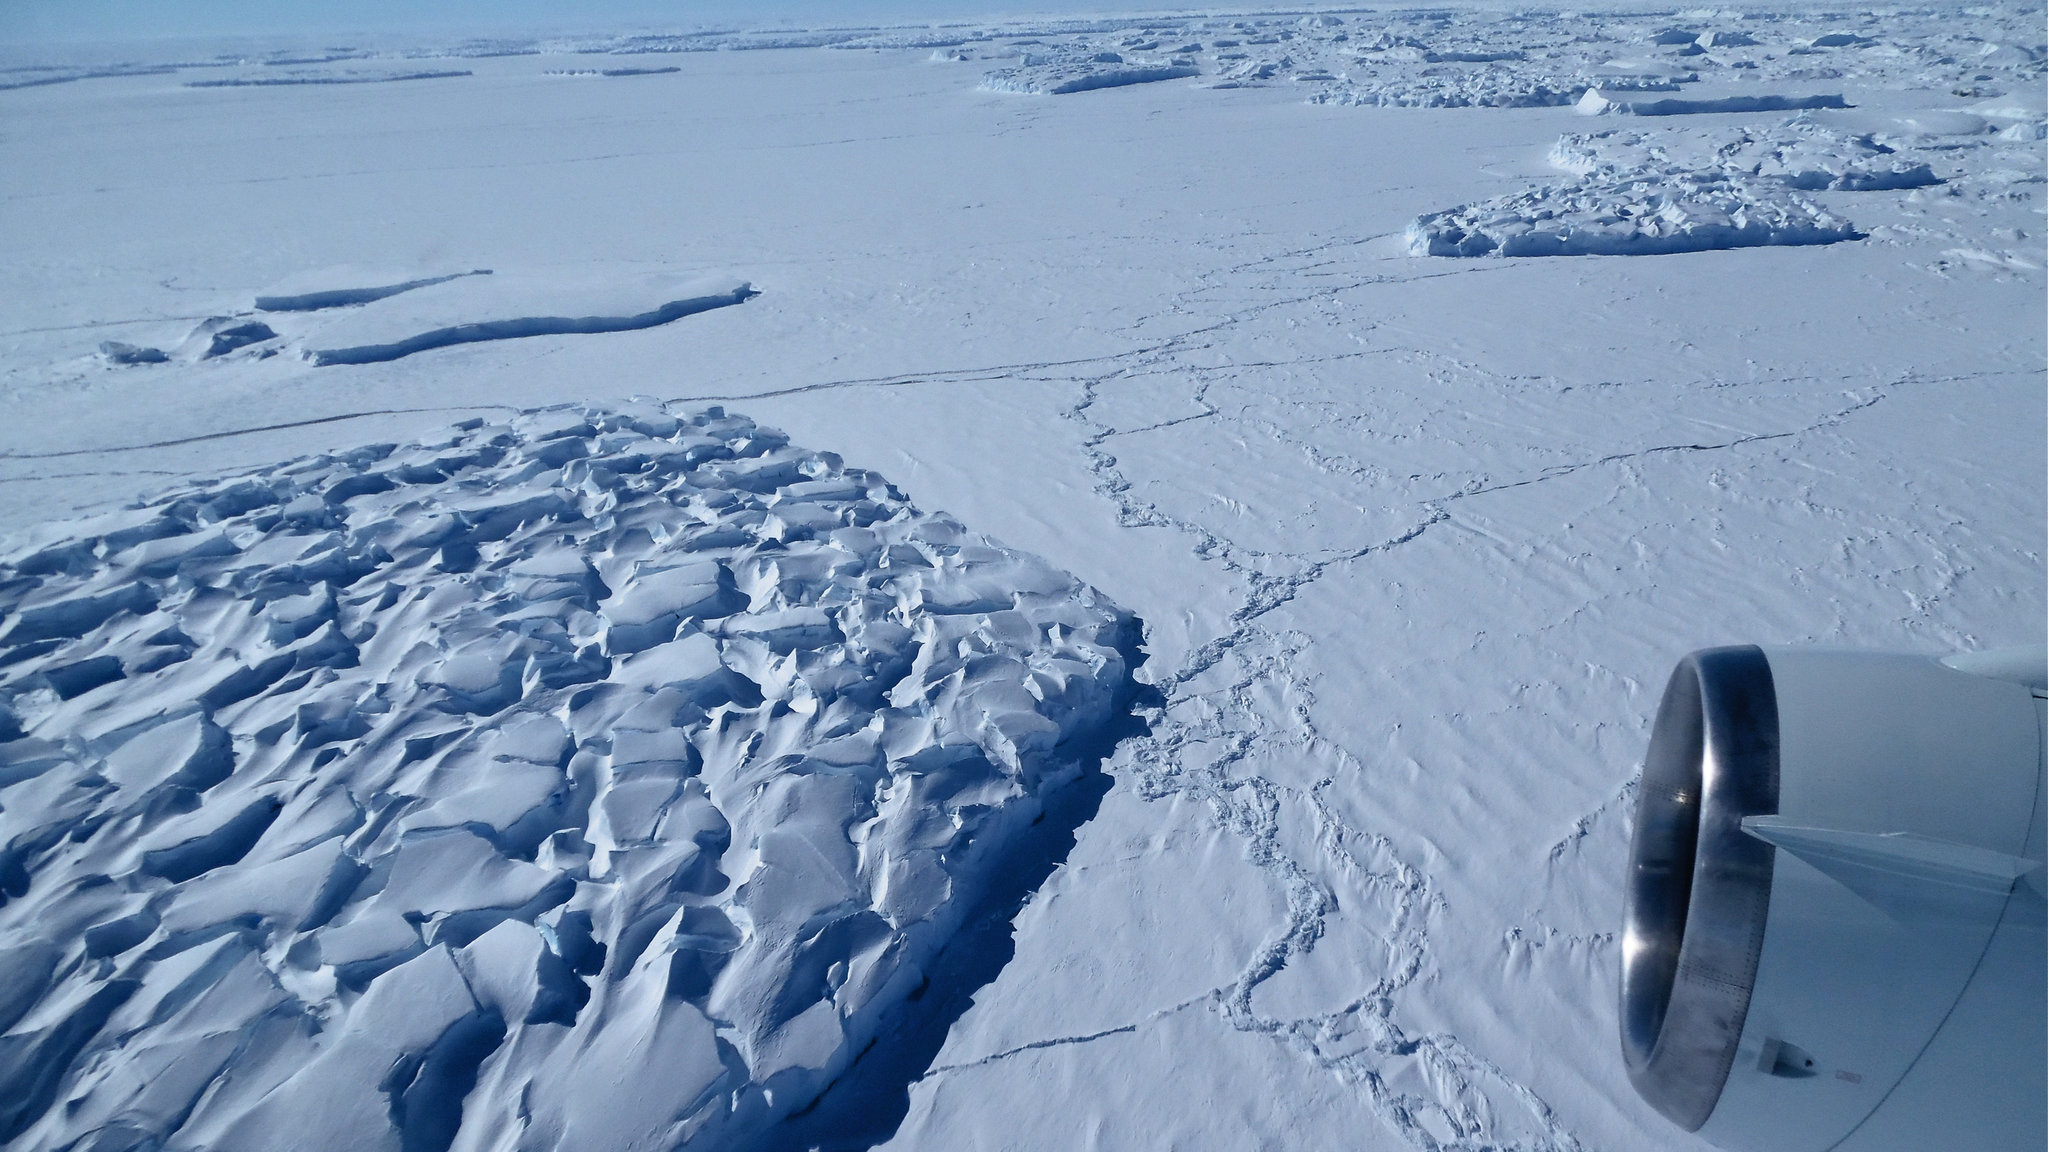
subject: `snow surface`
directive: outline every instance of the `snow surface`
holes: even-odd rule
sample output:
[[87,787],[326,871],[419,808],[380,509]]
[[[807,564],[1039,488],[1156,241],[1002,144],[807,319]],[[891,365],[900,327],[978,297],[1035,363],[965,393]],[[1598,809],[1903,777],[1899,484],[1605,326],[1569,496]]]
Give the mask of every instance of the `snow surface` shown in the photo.
[[[831,1036],[813,999],[767,1040],[715,987],[817,989],[671,908],[618,982],[579,949],[576,895],[521,919],[541,872],[574,873],[659,807],[629,793],[578,816],[583,841],[500,852],[553,769],[485,746],[529,731],[442,711],[507,785],[480,795],[431,775],[459,746],[425,746],[415,793],[365,844],[431,843],[470,869],[458,884],[393,866],[306,936],[378,974],[251,944],[325,890],[295,873],[215,886],[259,864],[318,870],[309,811],[269,806],[245,759],[209,790],[222,745],[183,702],[151,713],[171,756],[122,756],[74,715],[149,709],[136,686],[227,665],[225,650],[122,630],[156,608],[114,588],[77,608],[119,651],[11,648],[9,708],[71,760],[22,748],[0,770],[0,882],[38,927],[0,926],[8,1069],[32,1069],[48,1142],[99,1123],[107,1141],[188,1099],[206,1116],[321,1116],[336,1143],[518,1147],[520,1123],[629,1137],[705,1115],[704,1147],[1697,1149],[1629,1090],[1614,1044],[1615,934],[1633,781],[1662,678],[1686,650],[1736,640],[1949,650],[2038,641],[2045,624],[2043,11],[2025,5],[1971,10],[1192,14],[868,28],[15,50],[0,92],[0,529],[13,556],[82,539],[71,517],[167,508],[228,472],[310,485],[280,459],[377,473],[465,419],[523,429],[539,410],[687,413],[720,403],[894,480],[906,494],[1110,597],[1143,625],[1136,731],[1070,785],[1030,793],[1048,816],[1014,841],[1025,866],[986,870],[930,920],[923,992]],[[584,595],[599,625],[548,674],[630,677],[692,575],[612,581],[582,526],[565,531],[617,605],[562,567],[502,576],[564,593],[528,606],[533,630]],[[379,645],[459,626],[400,594],[350,670],[311,663],[268,689],[296,704],[268,752],[313,786],[356,769],[298,744],[350,721]],[[316,365],[300,354],[500,320],[643,316],[705,276],[760,295],[656,327],[454,343],[375,363]],[[1478,231],[1619,236],[1626,256],[1454,259],[1410,254],[1411,226],[1449,208]],[[494,680],[491,654],[373,690],[538,716],[552,687]],[[982,84],[1028,57],[1094,72],[1186,58],[1197,75],[1026,99]],[[1846,108],[1583,118],[1571,108],[1590,88],[1627,100],[1841,95]],[[311,650],[326,599],[222,600],[249,653]],[[200,794],[194,810],[76,821],[48,848],[11,855],[30,831],[138,788]],[[172,567],[125,586],[184,596],[170,553],[189,533],[75,556],[81,574]],[[682,623],[676,629],[802,663],[819,620],[779,615],[751,637]],[[779,814],[713,796],[731,826],[716,906],[734,930],[747,821]],[[185,88],[208,78],[459,71],[438,81]],[[485,611],[460,551],[411,561],[420,585]],[[237,926],[122,983],[190,915]],[[262,1064],[306,1013],[330,1011],[315,1063]],[[661,756],[662,729],[618,723],[605,756]],[[341,507],[454,491],[423,473]],[[1836,243],[1727,245],[1822,227]],[[774,842],[825,842],[801,808]],[[359,694],[299,712],[325,676]],[[699,972],[682,955],[727,955],[706,998]],[[562,459],[517,483],[599,474]],[[649,70],[615,84],[563,79],[624,66]],[[319,309],[263,311],[256,298],[313,297]],[[66,889],[46,866],[113,878]],[[436,838],[401,820],[464,822]],[[232,1058],[267,1076],[212,1077]]]
[[1065,574],[909,506],[885,481],[716,408],[677,416],[649,407],[550,409],[402,448],[380,445],[229,476],[78,525],[48,526],[1,562],[10,877],[0,899],[7,980],[0,1138],[53,1147],[113,1137],[224,1149],[272,1147],[285,1130],[301,1148],[494,1147],[517,1114],[522,1145],[622,1148],[738,1140],[814,1099],[903,1003],[977,898],[1126,695],[1129,618]]

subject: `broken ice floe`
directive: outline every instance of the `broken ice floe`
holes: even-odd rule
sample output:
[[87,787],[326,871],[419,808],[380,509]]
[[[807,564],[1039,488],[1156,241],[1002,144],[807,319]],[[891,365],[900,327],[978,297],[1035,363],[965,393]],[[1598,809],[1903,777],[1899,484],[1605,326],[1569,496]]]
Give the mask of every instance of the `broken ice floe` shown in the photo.
[[0,561],[0,1004],[0,1139],[34,1147],[152,1146],[360,1148],[725,1146],[813,1099],[905,1001],[991,874],[1114,714],[1127,679],[1130,618],[1070,576],[911,506],[881,478],[716,409],[678,415],[652,406],[550,409],[405,447],[370,446],[191,486],[80,525],[44,528]]
[[1712,171],[1554,184],[1421,216],[1406,229],[1406,244],[1413,255],[1468,256],[1649,255],[1773,245],[1825,244],[1858,237],[1852,225],[1804,198],[1773,185]]
[[1940,182],[1927,160],[1880,143],[1870,135],[1842,132],[1800,116],[1771,127],[1740,126],[1716,130],[1615,130],[1563,136],[1549,154],[1553,167],[1585,177],[1603,179],[1720,169],[1733,176],[1763,178],[1797,190],[1874,191],[1916,188]]
[[675,66],[661,67],[628,67],[601,69],[555,69],[549,70],[543,74],[551,77],[574,78],[616,78],[671,74],[681,72],[680,68]]

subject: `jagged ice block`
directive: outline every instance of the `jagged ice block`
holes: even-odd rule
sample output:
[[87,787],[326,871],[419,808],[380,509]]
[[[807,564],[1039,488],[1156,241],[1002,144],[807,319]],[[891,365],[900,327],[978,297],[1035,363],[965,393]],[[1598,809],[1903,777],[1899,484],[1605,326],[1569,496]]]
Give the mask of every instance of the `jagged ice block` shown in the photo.
[[715,408],[678,414],[652,405],[540,410],[499,425],[472,421],[431,442],[328,454],[184,488],[88,523],[50,527],[0,559],[0,1140],[44,1148],[100,1142],[218,1149],[410,1149],[732,1147],[818,1096],[909,996],[1014,843],[1122,708],[1135,632],[1129,616],[1069,575],[914,507],[881,478]]

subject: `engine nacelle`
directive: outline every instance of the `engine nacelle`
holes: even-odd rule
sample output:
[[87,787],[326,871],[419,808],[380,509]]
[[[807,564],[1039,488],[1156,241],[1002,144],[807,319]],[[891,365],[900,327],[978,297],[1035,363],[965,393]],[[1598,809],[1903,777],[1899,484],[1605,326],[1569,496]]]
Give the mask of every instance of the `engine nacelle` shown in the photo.
[[2048,1141],[2048,900],[2044,898],[2044,803],[2048,803],[2048,650],[2007,651],[1948,657],[1730,647],[1694,652],[1672,674],[1657,715],[1643,774],[1630,856],[1620,1004],[1621,1045],[1632,1084],[1666,1118],[1720,1146],[1745,1152],[1892,1152],[2041,1150]]

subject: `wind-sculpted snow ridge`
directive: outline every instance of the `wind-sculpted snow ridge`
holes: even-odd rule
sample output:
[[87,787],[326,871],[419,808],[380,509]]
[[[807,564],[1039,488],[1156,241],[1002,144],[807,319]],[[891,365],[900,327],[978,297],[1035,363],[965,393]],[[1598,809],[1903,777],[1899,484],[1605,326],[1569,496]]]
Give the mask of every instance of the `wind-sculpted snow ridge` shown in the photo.
[[734,1147],[815,1098],[899,1009],[1011,849],[1123,705],[1131,618],[1067,574],[915,508],[881,478],[715,408],[677,415],[655,405],[546,409],[497,426],[473,421],[434,441],[324,455],[186,488],[80,525],[45,529],[0,560],[0,1015],[0,1141],[23,1147],[141,1147],[399,1149]]
[[1824,244],[1859,238],[1852,225],[1808,200],[1774,185],[1707,171],[1608,181],[1585,181],[1547,186],[1421,216],[1407,228],[1406,243],[1411,254],[1434,256],[1654,255],[1760,246]]
[[1524,64],[1519,53],[1421,53],[1425,60],[1484,65],[1473,67],[1428,67],[1417,70],[1377,68],[1350,75],[1310,96],[1309,103],[1348,106],[1450,108],[1479,107],[1549,107],[1575,104],[1596,86],[1611,91],[1672,91],[1699,78],[1695,71],[1619,71],[1609,68],[1592,68],[1561,74],[1552,66]]
[[1186,57],[1163,60],[1126,59],[1121,53],[1107,51],[1081,58],[1057,56],[1043,59],[1027,56],[1022,64],[986,73],[981,84],[984,90],[1035,95],[1057,95],[1191,77],[1201,71]]

